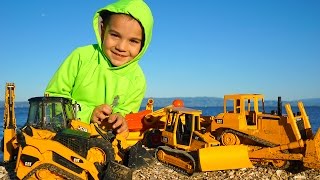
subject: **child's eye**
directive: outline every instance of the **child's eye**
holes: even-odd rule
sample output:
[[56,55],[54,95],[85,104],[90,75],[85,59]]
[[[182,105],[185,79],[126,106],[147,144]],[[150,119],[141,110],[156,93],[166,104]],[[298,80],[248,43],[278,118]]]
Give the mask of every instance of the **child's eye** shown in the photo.
[[130,42],[136,44],[140,44],[140,41],[136,40],[130,40]]
[[111,33],[109,34],[113,37],[119,37],[119,35],[115,33]]

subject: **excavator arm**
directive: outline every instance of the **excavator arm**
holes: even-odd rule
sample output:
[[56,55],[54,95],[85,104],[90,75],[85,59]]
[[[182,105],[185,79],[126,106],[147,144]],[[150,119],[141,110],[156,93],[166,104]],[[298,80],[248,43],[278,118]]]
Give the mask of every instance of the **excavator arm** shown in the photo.
[[2,142],[3,158],[3,162],[7,162],[13,160],[14,154],[14,150],[15,148],[12,143],[15,138],[16,134],[16,125],[15,108],[14,104],[15,94],[15,87],[14,83],[6,83],[5,96],[5,101],[4,108],[5,106],[4,113],[4,123],[3,128],[4,130]]

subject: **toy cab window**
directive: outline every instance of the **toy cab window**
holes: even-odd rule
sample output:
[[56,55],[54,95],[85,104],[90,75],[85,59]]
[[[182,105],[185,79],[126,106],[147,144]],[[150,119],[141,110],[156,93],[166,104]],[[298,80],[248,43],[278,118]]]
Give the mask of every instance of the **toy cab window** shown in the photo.
[[36,125],[40,123],[41,119],[40,120],[42,113],[42,108],[39,107],[39,102],[34,102],[30,104],[30,107],[28,115],[27,123],[31,125]]
[[68,120],[76,119],[74,112],[74,107],[72,105],[68,104],[65,106],[65,110],[66,114]]
[[168,115],[168,119],[166,127],[166,131],[171,132],[173,132],[174,128],[175,120],[176,122],[177,114],[174,112],[170,112]]
[[229,113],[234,113],[234,100],[230,99],[231,100],[227,100],[226,103],[226,112]]
[[63,121],[63,111],[61,103],[51,102],[46,104],[45,105],[45,118],[46,122],[51,123],[51,122],[58,123]]
[[[192,128],[192,115],[190,114],[185,114],[185,119],[186,131],[191,132]],[[195,129],[197,129],[196,127]]]
[[263,112],[264,114],[265,110],[264,105],[264,100],[263,99],[259,99],[258,102],[258,112]]
[[245,101],[245,108],[248,112],[253,111],[254,111],[254,100],[248,99]]

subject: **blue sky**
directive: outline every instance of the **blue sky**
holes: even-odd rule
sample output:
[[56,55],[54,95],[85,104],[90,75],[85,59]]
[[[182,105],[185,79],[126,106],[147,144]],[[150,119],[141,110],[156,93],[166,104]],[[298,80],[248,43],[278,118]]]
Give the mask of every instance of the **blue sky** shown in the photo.
[[[152,10],[155,21],[152,42],[146,54],[140,62],[146,76],[148,85],[146,97],[196,97],[200,96],[221,97],[225,94],[236,93],[263,93],[267,99],[276,99],[279,95],[284,100],[291,100],[307,98],[320,98],[320,1],[316,0],[217,0],[190,1],[145,0]],[[43,95],[44,89],[53,74],[68,54],[76,47],[96,43],[92,25],[93,14],[98,9],[113,1],[101,0],[92,1],[60,0],[50,1],[34,0],[30,1],[19,0],[15,1],[0,1],[0,19],[1,23],[0,34],[0,50],[1,54],[0,67],[0,99],[4,99],[5,82],[12,82],[16,83],[16,101],[25,101],[30,97]]]

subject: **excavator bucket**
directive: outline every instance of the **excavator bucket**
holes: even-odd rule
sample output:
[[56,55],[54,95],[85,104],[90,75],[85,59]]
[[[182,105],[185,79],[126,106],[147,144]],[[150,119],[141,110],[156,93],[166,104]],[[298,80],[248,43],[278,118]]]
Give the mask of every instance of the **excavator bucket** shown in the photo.
[[253,167],[248,155],[248,147],[244,145],[231,145],[229,146],[217,146],[213,147],[203,148],[199,150],[199,161],[201,170],[204,171],[227,170],[230,169],[251,168]]
[[137,169],[140,168],[148,166],[154,163],[155,162],[155,158],[143,147],[141,141],[138,141],[135,145],[131,146],[127,154],[128,163],[127,161],[127,163],[129,168]]
[[132,179],[132,175],[134,170],[148,166],[155,162],[155,158],[143,147],[142,148],[142,144],[139,140],[135,145],[131,146],[127,151],[125,155],[127,161],[122,164],[112,161],[108,164],[107,169],[105,173],[105,175],[103,179],[110,179],[114,180],[123,179]]

